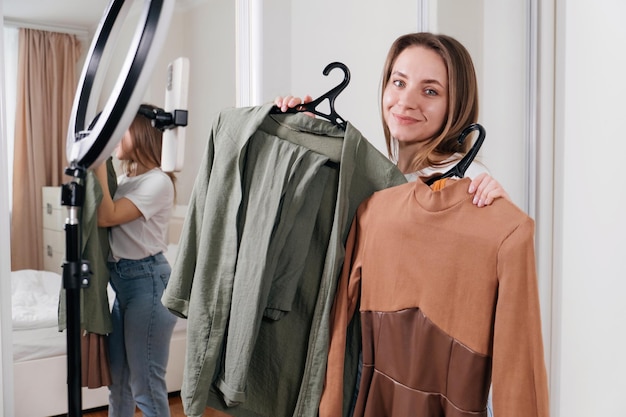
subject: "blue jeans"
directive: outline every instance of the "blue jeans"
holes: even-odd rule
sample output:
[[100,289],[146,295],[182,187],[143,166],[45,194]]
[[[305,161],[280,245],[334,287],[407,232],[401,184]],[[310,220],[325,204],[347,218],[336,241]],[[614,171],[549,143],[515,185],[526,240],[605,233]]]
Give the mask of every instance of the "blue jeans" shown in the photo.
[[169,279],[171,269],[163,253],[138,260],[122,259],[116,263],[108,262],[111,278],[111,284],[117,295],[112,310],[113,331],[108,338],[112,384],[109,388],[109,417],[133,417],[136,404],[146,417],[164,417],[170,416],[165,375],[169,355],[170,339],[177,319],[161,302],[161,297]]

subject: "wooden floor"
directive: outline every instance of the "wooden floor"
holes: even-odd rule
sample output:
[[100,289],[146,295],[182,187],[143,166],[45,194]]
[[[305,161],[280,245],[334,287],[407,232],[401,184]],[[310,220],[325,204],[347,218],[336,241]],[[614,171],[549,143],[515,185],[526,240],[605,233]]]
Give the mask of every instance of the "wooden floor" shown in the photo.
[[[171,393],[169,398],[170,408],[171,417],[185,417],[182,404],[179,393]],[[102,408],[96,409],[83,412],[82,417],[108,417],[108,411],[106,406]],[[203,417],[230,417],[229,415],[212,409],[207,409],[203,415]],[[141,417],[142,413],[137,409],[135,413],[135,417]]]

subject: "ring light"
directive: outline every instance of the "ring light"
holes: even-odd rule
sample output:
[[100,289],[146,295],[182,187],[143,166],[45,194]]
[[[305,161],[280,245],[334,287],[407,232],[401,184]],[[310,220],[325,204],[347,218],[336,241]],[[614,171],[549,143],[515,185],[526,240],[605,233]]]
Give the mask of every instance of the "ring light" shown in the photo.
[[111,0],[103,18],[100,22],[85,61],[71,112],[66,149],[67,160],[70,165],[87,168],[98,165],[109,157],[136,115],[157,58],[166,37],[176,0],[145,0],[141,16],[120,73],[102,111],[93,127],[87,131],[90,122],[96,115],[96,108],[102,87],[96,83],[97,72],[102,70],[104,46],[110,41],[115,42],[120,26],[115,24],[118,17],[125,16],[132,1]]
[[61,203],[69,208],[65,226],[66,242],[66,258],[63,265],[63,287],[66,292],[68,388],[68,416],[73,417],[82,415],[81,382],[81,347],[80,290],[89,286],[90,273],[89,262],[81,260],[82,248],[80,241],[80,221],[79,210],[84,200],[84,188],[81,183],[86,169],[104,162],[110,155],[137,113],[147,84],[167,33],[176,0],[144,0],[143,9],[128,52],[110,95],[101,112],[96,112],[102,85],[100,75],[106,72],[103,55],[107,42],[115,43],[120,27],[116,22],[119,17],[127,15],[130,1],[111,0],[99,25],[87,55],[73,104],[68,131],[66,155],[69,163],[66,174],[74,176],[75,180],[62,186]]

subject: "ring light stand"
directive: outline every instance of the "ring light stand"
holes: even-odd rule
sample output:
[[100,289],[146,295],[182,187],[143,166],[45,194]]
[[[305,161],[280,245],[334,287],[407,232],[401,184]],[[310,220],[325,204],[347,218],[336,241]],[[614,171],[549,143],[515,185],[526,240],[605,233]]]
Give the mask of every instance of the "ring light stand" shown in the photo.
[[66,257],[63,267],[63,287],[66,291],[68,395],[68,417],[80,416],[82,412],[81,385],[81,339],[80,290],[89,286],[91,272],[88,262],[81,260],[79,209],[84,203],[84,179],[88,168],[104,162],[112,152],[137,113],[154,65],[165,39],[176,0],[144,0],[143,11],[122,68],[111,93],[101,113],[91,127],[87,121],[95,119],[100,90],[95,83],[101,65],[105,45],[116,37],[120,26],[115,24],[118,18],[127,14],[131,1],[111,0],[97,30],[87,55],[72,108],[67,141],[67,158],[69,165],[64,172],[74,180],[62,186],[61,204],[68,207],[68,217],[65,224],[66,244]]

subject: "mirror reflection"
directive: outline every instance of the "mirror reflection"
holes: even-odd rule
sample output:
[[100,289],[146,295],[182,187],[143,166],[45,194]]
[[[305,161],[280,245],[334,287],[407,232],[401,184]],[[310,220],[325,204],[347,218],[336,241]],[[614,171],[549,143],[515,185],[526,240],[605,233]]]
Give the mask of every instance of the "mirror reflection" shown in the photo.
[[[34,200],[31,225],[38,231],[40,244],[29,246],[41,248],[36,257],[31,249],[27,252],[35,261],[12,273],[14,317],[12,340],[14,348],[14,389],[16,399],[38,397],[38,401],[15,401],[16,416],[49,416],[67,413],[66,354],[66,332],[58,333],[57,314],[62,263],[65,255],[65,240],[64,227],[67,211],[60,203],[59,185],[71,179],[65,175],[33,191]],[[181,56],[189,58],[191,65],[189,84],[188,107],[191,119],[186,131],[187,153],[183,169],[176,173],[176,204],[168,231],[168,256],[174,257],[187,202],[213,118],[219,109],[235,105],[235,3],[230,1],[177,2],[166,41],[145,94],[145,102],[164,105],[168,63]],[[6,47],[4,56],[15,57],[5,64],[14,71],[7,71],[8,85],[13,87],[13,92],[7,90],[7,102],[15,102],[17,78],[17,29],[24,26],[39,32],[59,33],[70,37],[77,45],[78,54],[72,61],[76,71],[74,85],[64,92],[73,100],[76,80],[79,75],[94,33],[108,3],[101,0],[97,2],[66,1],[53,4],[42,2],[36,7],[13,1],[4,3],[6,46],[12,38],[13,47]],[[107,48],[108,72],[98,81],[102,86],[102,101],[108,97],[129,47],[143,1],[135,1],[128,11],[115,46]],[[168,392],[180,391],[185,347],[185,321],[179,320],[173,330],[166,381]],[[100,386],[102,381],[91,381],[82,391],[82,407],[88,409],[108,404],[108,388]],[[106,295],[112,300],[114,296],[110,287]],[[41,141],[46,131],[34,138]],[[32,316],[40,319],[33,323]]]
[[[528,33],[525,1],[497,8],[492,1],[474,0],[460,3],[452,0],[426,1],[402,0],[392,9],[382,4],[356,10],[350,5],[327,0],[311,3],[287,1],[264,2],[262,11],[255,10],[250,3],[227,0],[178,1],[166,42],[145,95],[145,102],[163,106],[167,64],[181,55],[190,59],[189,118],[184,168],[177,173],[175,210],[168,232],[168,253],[175,256],[187,207],[215,116],[223,109],[240,104],[262,104],[290,94],[316,97],[339,83],[341,74],[322,75],[322,69],[331,62],[340,60],[350,68],[352,79],[335,104],[338,112],[360,130],[381,153],[387,153],[381,121],[380,90],[385,58],[390,45],[401,34],[423,30],[451,35],[466,46],[476,67],[480,106],[479,121],[486,129],[486,139],[478,158],[509,194],[514,203],[529,212],[528,162],[529,118]],[[44,185],[36,201],[33,225],[40,231],[37,245],[42,251],[29,276],[16,278],[20,284],[41,285],[41,296],[55,298],[60,281],[48,273],[59,273],[64,253],[63,228],[66,212],[59,204],[57,187],[66,177]],[[15,361],[16,397],[32,398],[30,392],[49,393],[48,397],[30,405],[43,408],[22,415],[53,415],[65,412],[64,384],[55,380],[65,367],[64,357],[57,354],[66,342],[61,338],[56,344],[57,353],[47,353],[43,346],[30,347],[31,356],[25,356]],[[86,21],[57,21],[43,13],[43,4],[18,13],[18,1],[10,0],[4,6],[6,28],[25,26],[41,30],[65,31],[75,35],[81,46],[75,67],[78,74],[101,13]],[[180,339],[173,336],[168,369],[178,369],[167,382],[169,391],[180,391],[186,339],[182,328]],[[121,36],[119,50],[112,51],[110,73],[102,81],[105,91],[111,88],[131,35],[130,31]],[[107,388],[83,389],[84,408],[107,405]],[[40,358],[56,354],[60,359],[50,371],[42,372]],[[67,11],[77,7],[72,1],[62,6],[57,0],[55,9]],[[107,1],[91,2],[90,11],[105,9]],[[57,333],[55,316],[45,319],[54,324],[45,331]],[[52,375],[51,379],[33,378],[33,371],[38,375]],[[18,73],[7,70],[7,77],[16,77]],[[50,386],[57,386],[61,392],[51,391]]]

